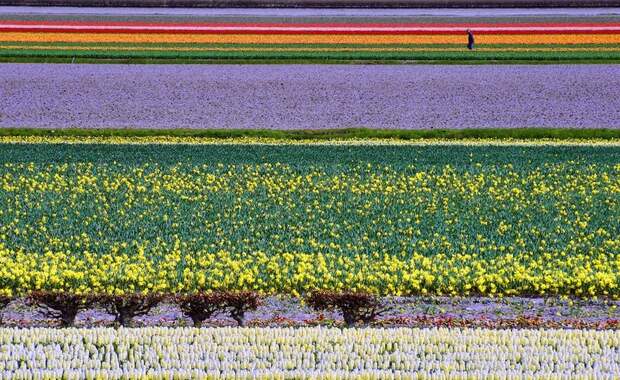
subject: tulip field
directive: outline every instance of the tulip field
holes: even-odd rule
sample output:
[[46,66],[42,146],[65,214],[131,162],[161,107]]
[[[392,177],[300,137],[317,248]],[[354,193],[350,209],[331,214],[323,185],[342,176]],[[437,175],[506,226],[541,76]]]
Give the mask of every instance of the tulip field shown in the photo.
[[0,222],[0,380],[103,379],[503,379],[619,379],[620,371],[620,109],[617,93],[620,56],[620,8],[486,9],[383,8],[379,9],[224,8],[216,1],[213,8],[114,8],[109,0],[97,8],[31,7],[0,6]]
[[612,143],[520,145],[450,144],[435,143],[407,144],[376,143],[371,148],[358,142],[344,145],[254,142],[199,143],[133,144],[85,143],[20,143],[20,138],[5,138],[0,154],[0,274],[0,292],[20,296],[34,290],[121,294],[127,292],[173,293],[212,290],[257,291],[261,293],[299,296],[313,290],[357,291],[380,295],[451,295],[620,297],[620,148]]
[[462,140],[329,139],[317,140],[258,137],[231,138],[166,136],[74,136],[53,133],[0,137],[0,317],[0,378],[15,379],[272,379],[307,379],[584,378],[614,379],[620,371],[620,145],[616,139]]
[[[537,21],[526,23],[466,22],[382,23],[338,22],[334,23],[204,22],[142,22],[59,20],[13,20],[8,18],[0,20],[0,58],[30,60],[53,59],[91,59],[178,60],[198,62],[202,60],[262,60],[349,61],[363,60],[388,61],[559,61],[615,61],[620,59],[620,22],[549,22]],[[471,29],[476,36],[477,44],[475,51],[467,51],[467,29]]]
[[58,329],[0,330],[0,378],[23,379],[144,379],[433,379],[464,379],[490,377],[508,379],[586,378],[614,379],[620,371],[620,331],[507,330],[461,329],[342,329],[319,328],[291,329],[232,328],[214,329],[171,329],[165,328],[119,329],[98,328],[94,329]]

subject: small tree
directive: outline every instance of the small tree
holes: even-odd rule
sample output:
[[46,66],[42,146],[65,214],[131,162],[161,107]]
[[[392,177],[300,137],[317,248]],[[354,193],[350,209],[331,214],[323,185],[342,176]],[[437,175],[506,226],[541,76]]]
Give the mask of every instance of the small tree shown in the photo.
[[0,295],[0,309],[3,309],[1,310],[0,311],[0,324],[2,324],[2,312],[5,307],[12,301],[12,297],[11,297],[4,295]]
[[0,309],[2,309],[8,305],[13,299],[12,297],[4,295],[0,295]]
[[61,292],[37,291],[29,294],[26,299],[26,304],[36,306],[43,309],[43,314],[52,318],[60,318],[62,327],[69,327],[73,325],[78,312],[82,309],[91,305],[90,297],[84,295]]
[[260,296],[255,292],[245,291],[243,292],[230,292],[220,293],[222,307],[227,310],[232,318],[237,322],[239,326],[244,326],[245,322],[245,312],[257,309],[261,303]]
[[155,294],[131,293],[133,294],[117,295],[102,295],[96,297],[109,313],[115,315],[115,322],[125,327],[129,326],[131,322],[135,317],[147,314],[154,307],[163,300],[163,295]]
[[194,294],[180,295],[175,296],[173,300],[179,307],[182,311],[192,319],[194,327],[200,327],[206,319],[210,318],[215,312],[222,308],[222,299],[219,293],[209,293],[202,292]]
[[317,291],[310,294],[306,299],[306,303],[316,310],[339,310],[342,314],[344,320],[347,327],[352,327],[361,322],[364,326],[373,321],[379,316],[389,309],[381,306],[380,300],[375,296],[365,293],[343,292],[343,293],[324,291]]

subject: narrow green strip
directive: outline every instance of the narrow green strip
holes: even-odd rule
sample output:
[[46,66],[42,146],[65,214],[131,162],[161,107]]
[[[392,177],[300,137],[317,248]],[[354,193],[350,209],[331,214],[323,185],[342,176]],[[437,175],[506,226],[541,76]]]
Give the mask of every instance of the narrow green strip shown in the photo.
[[284,130],[210,129],[58,129],[0,128],[0,136],[59,136],[82,137],[141,137],[162,136],[185,137],[225,138],[255,137],[277,139],[308,140],[341,139],[397,139],[401,140],[428,139],[515,139],[620,139],[620,129],[557,129],[537,128],[509,129],[449,129],[427,130],[399,130],[355,128],[343,129],[308,130]]
[[74,57],[113,59],[134,58],[157,59],[284,59],[350,60],[454,60],[477,61],[500,60],[522,60],[545,61],[570,60],[607,60],[611,61],[620,60],[620,51],[543,51],[530,51],[518,52],[496,51],[491,52],[485,51],[459,51],[455,52],[447,51],[416,51],[412,52],[400,51],[348,51],[344,52],[334,51],[237,51],[200,51],[196,52],[170,51],[137,51],[93,50],[89,51],[69,50],[7,50],[0,50],[0,57],[16,57],[53,58]]

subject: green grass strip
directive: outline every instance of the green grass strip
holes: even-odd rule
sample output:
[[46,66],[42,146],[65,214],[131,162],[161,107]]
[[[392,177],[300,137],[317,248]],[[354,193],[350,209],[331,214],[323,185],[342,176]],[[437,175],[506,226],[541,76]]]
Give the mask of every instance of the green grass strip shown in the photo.
[[329,59],[313,58],[281,59],[265,59],[234,58],[230,59],[218,58],[135,58],[130,57],[120,58],[64,57],[26,57],[14,56],[4,57],[0,56],[0,63],[34,63],[109,64],[173,64],[177,65],[184,64],[212,64],[216,65],[229,64],[324,64],[340,65],[361,64],[418,65],[436,64],[447,65],[485,65],[489,64],[500,65],[517,65],[521,64],[528,65],[567,64],[588,64],[592,65],[619,64],[619,59],[600,59],[594,58],[577,60],[573,59],[559,58],[551,60],[509,59],[494,60],[496,59],[478,60],[454,59],[433,59],[419,60],[405,59],[401,60],[393,59],[388,60],[382,59]]
[[40,58],[61,58],[72,57],[87,58],[120,59],[136,58],[140,59],[245,59],[249,60],[260,59],[304,59],[327,60],[444,60],[478,61],[499,60],[549,61],[566,60],[597,60],[620,61],[620,51],[585,51],[539,52],[535,51],[517,52],[496,51],[498,52],[468,51],[459,52],[439,51],[403,52],[349,51],[345,52],[331,51],[306,51],[302,52],[260,51],[225,51],[190,52],[170,51],[133,51],[97,50],[88,51],[66,50],[8,50],[0,50],[0,57],[11,58],[21,57]]
[[149,137],[158,136],[219,138],[223,139],[247,137],[294,140],[357,139],[393,139],[404,140],[427,139],[552,139],[560,140],[573,139],[603,139],[607,140],[620,139],[620,129],[586,129],[546,128],[527,128],[505,129],[498,128],[472,129],[395,130],[391,129],[373,129],[361,128],[306,130],[272,130],[250,129],[81,129],[77,128],[63,129],[0,128],[0,136],[56,136],[79,137]]

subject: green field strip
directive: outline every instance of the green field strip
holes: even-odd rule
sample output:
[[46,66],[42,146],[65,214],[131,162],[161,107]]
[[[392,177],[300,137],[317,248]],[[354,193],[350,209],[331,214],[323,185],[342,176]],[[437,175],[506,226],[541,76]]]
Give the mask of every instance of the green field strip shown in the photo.
[[496,51],[491,52],[479,51],[428,51],[416,51],[412,52],[396,51],[349,51],[345,52],[331,51],[189,51],[135,51],[129,50],[123,51],[111,50],[33,50],[7,49],[0,51],[0,57],[33,57],[46,58],[61,57],[115,58],[176,59],[297,59],[350,60],[461,60],[475,61],[496,60],[557,60],[561,59],[570,60],[620,60],[620,51],[563,51],[553,52],[528,51],[518,52]]
[[61,129],[17,128],[0,128],[0,136],[12,136],[99,137],[146,137],[163,136],[180,137],[219,138],[223,139],[247,137],[294,140],[359,139],[394,139],[398,140],[439,139],[459,140],[466,139],[524,139],[530,140],[543,139],[566,140],[581,139],[593,139],[616,140],[620,139],[620,129],[578,129],[556,128],[523,128],[503,129],[499,128],[410,130],[354,128],[338,129],[302,130],[222,129],[85,129],[75,128]]
[[120,64],[141,65],[172,64],[176,65],[187,64],[223,65],[230,64],[240,65],[261,64],[276,64],[280,65],[293,64],[315,64],[348,65],[354,64],[375,65],[387,64],[392,65],[427,65],[431,64],[444,65],[512,65],[583,64],[597,65],[618,64],[619,59],[583,59],[575,60],[560,58],[552,60],[544,60],[538,61],[527,59],[478,60],[452,59],[403,60],[361,59],[352,60],[348,59],[267,59],[219,58],[134,58],[130,57],[120,58],[63,57],[4,57],[0,55],[0,63],[37,63],[58,64],[62,63],[81,64]]

